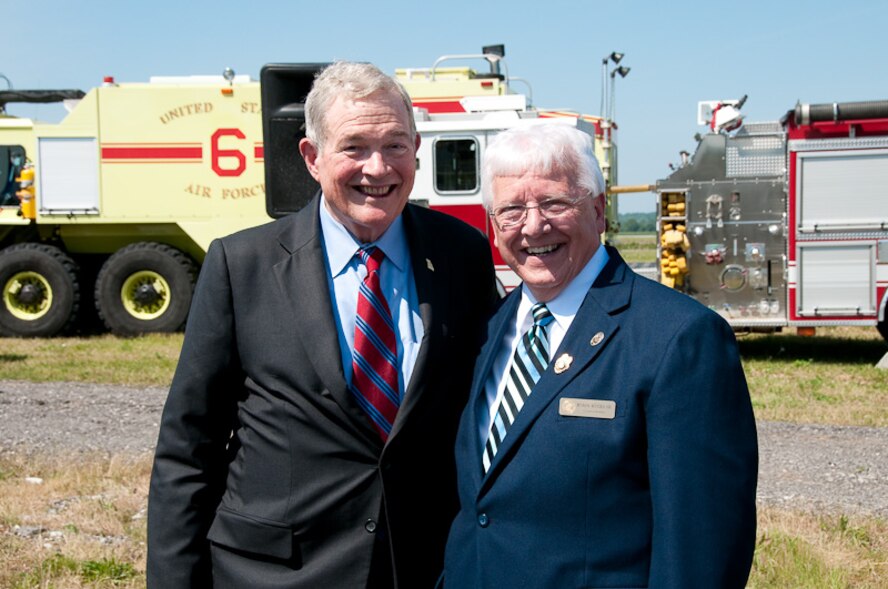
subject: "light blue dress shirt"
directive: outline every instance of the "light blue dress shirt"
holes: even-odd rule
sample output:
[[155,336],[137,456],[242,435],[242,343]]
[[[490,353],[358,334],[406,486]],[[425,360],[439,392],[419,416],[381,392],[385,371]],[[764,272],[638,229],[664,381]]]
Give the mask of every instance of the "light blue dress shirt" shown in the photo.
[[335,317],[344,373],[347,382],[351,384],[355,323],[359,287],[368,272],[355,254],[362,245],[375,245],[386,255],[380,270],[381,287],[392,314],[393,321],[396,326],[397,354],[400,368],[399,377],[399,391],[402,399],[410,380],[424,332],[407,241],[402,218],[398,217],[380,238],[371,244],[363,244],[354,238],[342,224],[329,213],[323,196],[320,205],[320,221],[323,245],[328,271],[327,280],[336,313]]
[[[485,383],[483,401],[484,405],[478,413],[479,417],[478,430],[483,449],[489,436],[491,420],[501,401],[506,384],[507,372],[511,359],[522,336],[532,326],[531,308],[538,302],[527,287],[522,284],[521,300],[516,314],[502,341],[490,373]],[[555,320],[546,328],[550,346],[550,360],[557,356],[557,351],[564,337],[589,290],[610,258],[604,246],[599,246],[595,253],[580,272],[561,293],[545,304]]]

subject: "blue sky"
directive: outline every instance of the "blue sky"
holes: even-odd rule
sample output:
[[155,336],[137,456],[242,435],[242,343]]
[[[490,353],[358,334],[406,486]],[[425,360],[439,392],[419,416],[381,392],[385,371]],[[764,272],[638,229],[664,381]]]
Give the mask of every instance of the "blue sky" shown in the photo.
[[[505,43],[509,74],[527,79],[532,85],[535,105],[600,114],[602,57],[615,50],[627,54],[622,64],[632,68],[629,76],[616,82],[616,117],[619,127],[619,183],[647,184],[669,175],[668,164],[677,162],[682,149],[694,151],[697,101],[749,97],[743,110],[748,121],[777,120],[798,101],[810,103],[888,99],[888,0],[811,1],[663,2],[648,0],[513,2],[451,0],[447,2],[295,1],[245,2],[191,0],[118,1],[0,0],[5,50],[0,58],[0,70],[18,89],[91,88],[109,74],[123,82],[143,82],[153,75],[219,74],[226,66],[257,78],[261,65],[271,62],[323,62],[338,58],[371,61],[389,73],[400,67],[429,67],[439,55],[477,53],[486,44]],[[62,117],[59,108],[22,105],[9,107],[10,113],[55,122]],[[622,197],[621,211],[653,210],[652,194]]]

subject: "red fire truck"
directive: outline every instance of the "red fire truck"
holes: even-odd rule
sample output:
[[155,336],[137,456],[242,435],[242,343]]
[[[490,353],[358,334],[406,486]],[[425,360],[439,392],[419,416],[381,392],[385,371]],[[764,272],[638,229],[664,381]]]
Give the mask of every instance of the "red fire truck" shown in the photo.
[[744,100],[700,102],[698,122],[709,124],[710,132],[700,138],[695,154],[664,180],[657,181],[660,281],[683,291],[720,313],[737,329],[772,330],[790,325],[810,334],[818,326],[843,325],[875,325],[887,340],[886,304],[888,300],[888,101],[823,104],[799,104],[777,122],[744,123],[740,111]]

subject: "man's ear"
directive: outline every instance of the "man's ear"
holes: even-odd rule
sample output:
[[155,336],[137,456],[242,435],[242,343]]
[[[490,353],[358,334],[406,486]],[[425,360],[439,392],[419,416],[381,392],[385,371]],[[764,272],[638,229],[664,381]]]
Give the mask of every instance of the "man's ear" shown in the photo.
[[596,215],[596,228],[599,234],[604,233],[606,229],[606,219],[605,215],[606,207],[606,197],[604,193],[597,195],[593,200],[593,204]]
[[305,162],[307,169],[315,180],[319,182],[319,172],[317,164],[317,161],[320,155],[317,147],[309,138],[302,138],[299,143],[299,150]]

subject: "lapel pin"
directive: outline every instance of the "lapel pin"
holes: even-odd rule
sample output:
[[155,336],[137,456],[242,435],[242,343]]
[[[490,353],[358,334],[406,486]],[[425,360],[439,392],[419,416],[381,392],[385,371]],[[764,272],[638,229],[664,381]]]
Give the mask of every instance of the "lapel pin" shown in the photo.
[[554,365],[554,371],[556,374],[560,374],[568,370],[573,360],[573,358],[569,354],[565,353],[558,357]]
[[435,270],[433,264],[431,260],[427,258],[426,261],[427,267],[430,271],[434,272]]
[[604,333],[600,331],[596,333],[595,333],[590,341],[590,345],[592,346],[596,346],[602,342],[604,338]]

